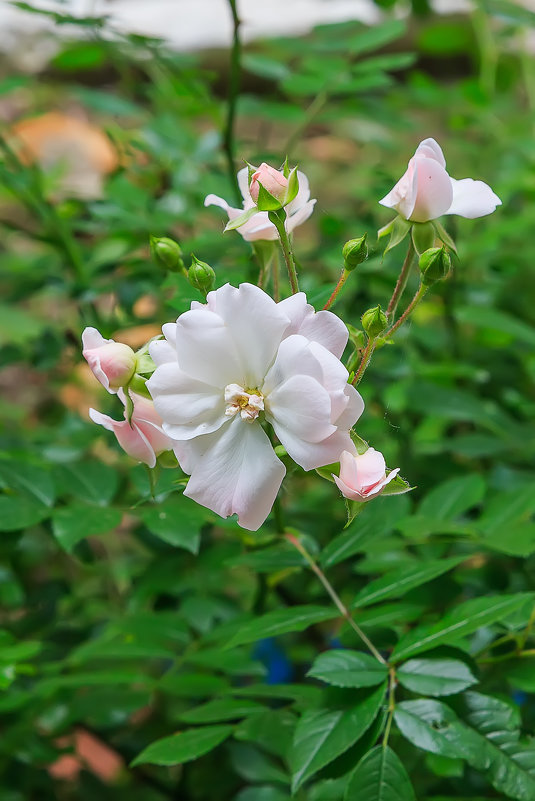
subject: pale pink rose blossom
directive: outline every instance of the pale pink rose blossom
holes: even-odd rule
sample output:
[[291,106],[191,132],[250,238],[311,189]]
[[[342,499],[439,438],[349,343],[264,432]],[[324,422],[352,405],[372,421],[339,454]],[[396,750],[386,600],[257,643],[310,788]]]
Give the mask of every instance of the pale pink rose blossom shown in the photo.
[[88,326],[82,334],[83,355],[97,380],[112,394],[116,393],[119,388],[125,386],[133,376],[136,366],[136,356],[133,350],[127,345],[103,338],[98,330]]
[[[142,462],[153,468],[156,463],[157,456],[161,453],[172,449],[172,443],[162,429],[162,421],[155,409],[153,402],[149,399],[134,393],[130,393],[134,408],[130,424],[126,418],[126,407],[124,413],[124,420],[118,421],[94,409],[89,409],[89,415],[92,421],[113,432],[119,444],[127,454],[137,461]],[[118,395],[124,406],[125,398],[123,390],[119,390]]]
[[368,448],[363,454],[356,454],[345,451],[340,455],[340,476],[333,475],[333,479],[346,499],[357,501],[365,501],[377,496],[383,491],[384,487],[398,475],[399,468],[390,471],[387,477],[385,459],[381,453],[372,448]]
[[252,176],[249,187],[249,193],[254,202],[257,203],[259,194],[259,183],[274,197],[282,202],[284,199],[288,186],[288,180],[281,171],[275,169],[266,163],[264,161]]
[[[308,219],[312,213],[316,200],[310,198],[310,192],[308,179],[304,173],[297,171],[299,186],[298,194],[285,208],[287,216],[285,223],[286,230],[289,234],[299,225]],[[243,200],[243,207],[239,209],[231,206],[225,199],[210,193],[204,200],[204,206],[216,205],[222,208],[227,212],[229,220],[233,220],[256,205],[251,195],[249,187],[248,168],[246,167],[238,172],[238,181]],[[269,220],[267,211],[259,211],[241,226],[236,229],[246,241],[269,240],[277,240],[278,236],[276,228]]]
[[409,161],[407,170],[391,191],[379,202],[384,206],[395,209],[403,218],[415,222],[426,222],[437,218],[445,214],[455,214],[471,219],[491,214],[502,201],[485,182],[468,178],[457,180],[450,177],[446,170],[446,164],[442,150],[434,139],[428,138],[420,143],[414,155]]
[[224,517],[237,513],[240,526],[256,531],[270,513],[286,469],[276,455],[261,422],[268,422],[291,458],[306,471],[338,460],[342,451],[356,452],[348,432],[365,407],[359,393],[347,383],[348,373],[339,359],[349,336],[343,322],[330,312],[315,313],[302,292],[278,304],[260,288],[246,283],[237,288],[227,285],[208,294],[206,305],[196,302],[172,324],[163,325],[165,339],[151,343],[150,353],[157,366],[147,385],[163,421],[163,429],[174,441],[174,451],[183,470],[191,476],[184,494]]

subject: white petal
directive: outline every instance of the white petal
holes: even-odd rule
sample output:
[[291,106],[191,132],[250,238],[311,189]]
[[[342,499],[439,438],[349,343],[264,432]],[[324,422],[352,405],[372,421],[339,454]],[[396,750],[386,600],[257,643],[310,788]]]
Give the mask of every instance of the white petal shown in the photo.
[[246,241],[256,241],[261,240],[274,241],[278,239],[277,231],[274,225],[269,221],[267,212],[261,211],[254,215],[245,223],[237,229]]
[[[292,432],[292,436],[304,441],[316,443],[325,439],[335,432],[335,427],[331,423],[331,401],[328,393],[317,380],[305,375],[295,375],[274,389],[266,400],[266,417],[273,426],[282,443],[285,444],[279,434],[279,428]],[[292,453],[287,449],[293,459]]]
[[160,364],[147,382],[147,386],[153,398],[155,408],[163,421],[163,428],[167,435],[175,439],[188,439],[217,430],[225,420],[225,404],[222,389],[194,379],[180,370],[177,363]]
[[224,321],[229,336],[232,340],[241,365],[241,374],[237,374],[229,383],[237,383],[246,388],[259,388],[270,366],[275,358],[279,344],[289,323],[289,319],[271,297],[258,287],[251,284],[243,283],[237,289],[228,284],[217,290],[214,297],[216,314]]
[[453,191],[453,200],[446,214],[456,214],[467,218],[472,219],[487,215],[495,211],[496,207],[502,203],[500,199],[487,184],[481,181],[468,178],[459,180],[450,178]]
[[248,167],[243,167],[237,174],[237,179],[238,185],[244,201],[250,200],[249,183],[249,172]]
[[345,391],[347,387],[348,372],[342,363],[329,351],[321,345],[315,342],[310,342],[310,350],[321,365],[323,375],[322,384],[329,394],[331,399],[331,421],[334,423],[344,412],[348,404],[349,396]]
[[413,209],[407,219],[417,222],[425,222],[436,219],[446,213],[451,204],[453,193],[451,185],[451,180],[448,174],[438,161],[430,158],[424,158],[414,156],[414,168],[416,192]]
[[197,380],[222,389],[229,383],[240,383],[243,378],[241,364],[234,342],[227,327],[221,317],[207,308],[186,311],[177,319],[176,345],[179,365],[181,370]]
[[414,156],[409,162],[407,170],[388,194],[378,202],[382,205],[389,208],[394,208],[400,215],[406,219],[410,218],[413,211],[416,200],[416,190],[417,178],[414,159]]
[[354,387],[348,384],[345,388],[344,391],[348,398],[348,403],[339,418],[332,420],[340,429],[349,429],[357,422],[365,408],[365,405],[361,395]]
[[115,341],[110,339],[105,339],[96,328],[90,327],[86,327],[82,334],[82,344],[83,350],[97,348]]
[[331,312],[323,311],[316,312],[313,306],[307,303],[305,293],[299,292],[279,302],[279,306],[291,320],[290,324],[285,333],[286,337],[295,334],[301,334],[311,341],[314,341],[322,345],[334,354],[337,358],[341,357],[348,338],[348,331],[341,319]]
[[176,349],[172,346],[164,339],[160,340],[156,340],[150,343],[149,348],[149,352],[151,357],[157,366],[167,363],[177,363],[177,356]]
[[306,442],[294,436],[292,431],[278,426],[276,432],[279,439],[293,460],[305,470],[309,470],[339,461],[341,453],[345,450],[350,451],[354,450],[354,445],[348,431],[339,429],[327,439],[317,443]]
[[282,341],[279,347],[275,361],[266,376],[263,387],[259,387],[265,396],[269,395],[276,387],[294,375],[306,375],[315,379],[321,384],[323,377],[323,372],[320,364],[310,348],[310,342],[304,337],[300,335],[291,335]]
[[286,230],[290,233],[298,226],[307,220],[311,215],[314,209],[316,203],[315,199],[309,201],[303,206],[288,216],[285,224]]
[[415,152],[416,155],[434,159],[445,169],[446,163],[441,147],[435,139],[431,138],[427,138],[421,142]]
[[276,456],[264,431],[258,424],[249,424],[236,417],[219,432],[201,439],[210,440],[201,458],[196,463],[184,494],[224,517],[237,513],[240,526],[252,530],[257,530],[268,516],[276,497],[286,470]]

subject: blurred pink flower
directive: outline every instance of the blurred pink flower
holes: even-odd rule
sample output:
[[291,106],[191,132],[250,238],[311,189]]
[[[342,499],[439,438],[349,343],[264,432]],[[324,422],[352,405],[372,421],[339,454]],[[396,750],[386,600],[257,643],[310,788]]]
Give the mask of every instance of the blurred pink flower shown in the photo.
[[385,460],[381,452],[369,447],[365,453],[355,455],[346,451],[341,454],[340,461],[340,477],[333,475],[334,481],[344,496],[349,500],[362,501],[368,500],[379,495],[387,484],[396,477],[399,472],[399,468],[392,470],[387,477]]
[[[310,200],[310,192],[308,179],[304,173],[298,171],[299,190],[297,195],[285,208],[287,216],[285,223],[286,230],[289,234],[299,225],[308,219],[312,213],[316,200]],[[255,207],[255,201],[251,195],[249,187],[248,168],[246,167],[238,172],[238,182],[243,198],[243,208],[239,209],[231,206],[222,198],[210,193],[204,200],[204,206],[216,205],[222,208],[227,212],[229,220],[233,220],[249,209]],[[259,211],[246,222],[236,230],[241,234],[246,241],[267,240],[277,240],[278,236],[275,226],[268,220],[268,211]],[[258,197],[258,187],[256,187],[256,197]]]
[[315,312],[302,292],[277,304],[260,288],[246,283],[237,288],[227,285],[208,294],[206,305],[196,302],[172,324],[162,327],[166,339],[153,342],[149,349],[157,367],[147,384],[163,422],[163,429],[174,441],[174,451],[183,470],[191,476],[184,494],[224,517],[237,513],[240,526],[256,531],[270,512],[286,471],[278,458],[261,423],[268,422],[291,458],[306,471],[338,460],[342,450],[355,451],[349,432],[365,407],[359,393],[347,383],[348,372],[339,360],[348,338],[346,326],[332,312]]
[[82,353],[96,378],[111,394],[115,394],[119,388],[125,386],[133,376],[136,366],[136,356],[133,350],[127,345],[103,338],[98,330],[88,326],[82,333]]
[[[161,428],[162,422],[151,400],[142,396],[130,393],[134,408],[130,424],[126,418],[126,407],[124,413],[125,420],[117,421],[93,408],[89,409],[89,415],[92,420],[115,434],[118,442],[125,452],[135,460],[145,463],[151,468],[155,466],[157,456],[161,453],[172,449],[173,444]],[[118,395],[124,406],[125,398],[123,390],[119,390]]]
[[502,201],[485,182],[468,178],[457,180],[450,177],[446,170],[446,164],[442,150],[433,137],[422,141],[408,164],[408,169],[391,191],[379,202],[384,206],[395,209],[405,219],[416,222],[424,222],[435,219],[445,214],[455,214],[471,219],[491,214]]

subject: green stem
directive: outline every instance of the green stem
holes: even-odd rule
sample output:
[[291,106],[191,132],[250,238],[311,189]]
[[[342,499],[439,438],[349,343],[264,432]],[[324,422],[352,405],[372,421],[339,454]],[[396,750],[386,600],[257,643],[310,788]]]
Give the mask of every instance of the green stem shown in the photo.
[[362,355],[360,363],[351,383],[354,386],[358,386],[366,370],[369,365],[375,348],[376,338],[370,338]]
[[303,557],[322,584],[342,616],[368,648],[374,657],[381,663],[387,665],[386,661],[367,636],[353,619],[350,613],[321,569],[299,540],[298,538],[291,534],[286,534],[285,539],[293,545]]
[[228,0],[233,22],[233,42],[231,52],[228,105],[223,139],[229,177],[234,193],[239,205],[242,200],[237,179],[237,174],[235,160],[235,123],[237,103],[240,89],[241,57],[240,21],[238,13],[236,0]]
[[328,310],[332,306],[336,300],[350,273],[347,269],[343,268],[341,273],[337,284],[333,292],[323,308],[324,310]]
[[406,286],[415,254],[414,246],[411,237],[409,241],[409,247],[400,273],[392,295],[389,302],[386,313],[389,320],[394,319],[398,303]]
[[388,744],[392,723],[393,717],[395,710],[395,695],[396,677],[395,670],[392,666],[389,670],[389,683],[388,706],[388,715],[382,744],[385,748]]
[[281,210],[268,212],[269,219],[275,226],[277,230],[282,249],[288,272],[292,294],[298,293],[299,289],[295,262],[288,233],[287,233],[284,222],[286,218],[286,213],[283,208]]
[[271,264],[272,275],[273,295],[274,300],[278,303],[280,299],[280,269],[279,256],[278,251],[275,251]]
[[406,320],[410,315],[416,306],[427,292],[427,288],[421,283],[418,289],[404,313],[400,317],[396,322],[383,336],[385,340],[392,335]]

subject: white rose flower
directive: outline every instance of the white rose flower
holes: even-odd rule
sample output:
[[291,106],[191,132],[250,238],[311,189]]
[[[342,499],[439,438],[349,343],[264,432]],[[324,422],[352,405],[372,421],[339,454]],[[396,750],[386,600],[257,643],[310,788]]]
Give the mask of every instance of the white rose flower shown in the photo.
[[181,467],[190,477],[185,494],[224,517],[237,513],[240,526],[256,531],[270,512],[285,473],[285,467],[277,457],[262,422],[270,423],[279,441],[298,465],[308,470],[338,461],[343,450],[356,453],[348,431],[365,408],[360,394],[347,383],[348,374],[340,359],[349,335],[343,322],[329,311],[315,312],[302,292],[277,303],[258,287],[246,283],[237,288],[227,285],[208,294],[206,305],[196,302],[172,324],[162,327],[166,339],[153,342],[149,349],[157,367],[147,384],[167,435],[174,441],[174,450]]

